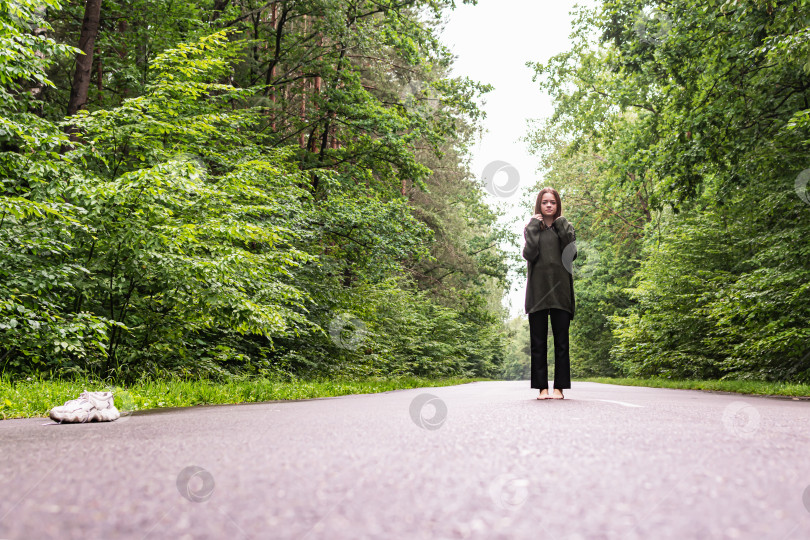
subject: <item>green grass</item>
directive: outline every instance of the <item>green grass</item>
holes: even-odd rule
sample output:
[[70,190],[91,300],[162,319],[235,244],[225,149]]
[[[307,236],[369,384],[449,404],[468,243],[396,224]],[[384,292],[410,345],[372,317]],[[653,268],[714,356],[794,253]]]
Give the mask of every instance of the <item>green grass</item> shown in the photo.
[[[0,418],[4,419],[46,416],[50,408],[75,398],[84,390],[94,391],[113,390],[115,397],[115,405],[123,412],[169,407],[184,407],[198,405],[248,403],[275,400],[289,400],[380,392],[400,389],[456,385],[488,379],[453,378],[439,379],[426,379],[414,377],[372,378],[361,380],[334,380],[282,382],[265,379],[234,380],[223,384],[205,380],[163,380],[145,381],[125,387],[109,385],[105,383],[88,379],[78,379],[66,381],[45,379],[13,380],[3,375],[0,379]],[[810,397],[810,385],[806,385],[746,380],[682,380],[592,377],[574,380],[622,385],[720,391],[747,394]]]
[[127,387],[115,386],[88,379],[79,379],[67,381],[41,379],[11,380],[7,377],[0,377],[0,418],[5,419],[47,416],[48,411],[53,407],[75,398],[84,390],[93,391],[113,390],[116,407],[123,412],[168,407],[182,407],[198,405],[247,403],[275,400],[289,400],[380,392],[400,389],[457,385],[485,379],[456,378],[436,379],[426,379],[414,377],[372,378],[361,380],[335,380],[282,382],[265,379],[236,380],[225,383],[217,383],[205,380],[188,381],[184,380],[161,380],[140,382]]
[[751,380],[681,380],[659,379],[615,378],[594,377],[590,378],[578,378],[577,381],[584,381],[619,385],[652,387],[661,388],[692,389],[731,392],[745,394],[789,396],[798,397],[810,397],[810,385],[804,384],[795,384],[775,382],[767,382]]

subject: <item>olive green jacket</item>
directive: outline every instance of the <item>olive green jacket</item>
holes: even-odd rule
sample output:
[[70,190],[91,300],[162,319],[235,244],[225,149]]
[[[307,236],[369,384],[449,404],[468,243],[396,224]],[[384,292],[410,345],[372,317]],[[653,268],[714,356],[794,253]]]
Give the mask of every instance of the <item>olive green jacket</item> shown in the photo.
[[526,290],[525,310],[527,314],[544,309],[553,308],[562,309],[568,312],[573,321],[575,310],[575,302],[573,286],[572,265],[577,256],[574,227],[563,217],[559,216],[549,229],[542,220],[533,217],[524,229],[525,243],[522,254],[528,265],[528,276]]

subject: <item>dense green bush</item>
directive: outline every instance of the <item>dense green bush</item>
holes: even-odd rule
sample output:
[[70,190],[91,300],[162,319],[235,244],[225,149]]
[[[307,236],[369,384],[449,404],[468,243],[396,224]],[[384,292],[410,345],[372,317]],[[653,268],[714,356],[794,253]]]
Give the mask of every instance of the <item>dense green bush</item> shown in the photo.
[[597,252],[596,265],[575,276],[578,312],[572,328],[572,367],[577,374],[683,378],[747,378],[802,382],[810,381],[810,279],[810,200],[800,172],[808,167],[810,76],[806,30],[810,17],[808,2],[765,3],[754,0],[729,2],[606,0],[595,8],[580,11],[572,49],[534,66],[544,88],[556,99],[556,114],[529,137],[548,171],[546,181],[562,190],[564,205],[581,238]]
[[239,374],[282,378],[387,375],[487,375],[497,372],[503,346],[499,314],[487,308],[478,289],[461,290],[451,304],[405,277],[412,266],[432,260],[433,229],[416,217],[412,203],[388,185],[399,174],[428,173],[408,144],[428,136],[441,122],[399,107],[389,110],[364,92],[362,105],[348,91],[365,92],[359,80],[344,70],[344,98],[369,118],[364,129],[410,130],[408,137],[380,139],[358,132],[350,147],[333,149],[339,165],[303,154],[299,145],[279,145],[264,87],[237,87],[233,76],[252,43],[234,39],[234,31],[203,32],[204,23],[193,25],[192,41],[170,44],[171,33],[163,36],[145,65],[130,66],[116,74],[141,73],[136,85],[123,82],[125,98],[106,100],[61,121],[37,85],[54,87],[45,76],[52,58],[76,51],[30,33],[32,27],[50,28],[32,3],[21,2],[22,16],[3,11],[4,44],[11,52],[2,68],[2,188],[0,200],[0,370],[10,376],[79,374],[125,381],[168,376],[227,378]]

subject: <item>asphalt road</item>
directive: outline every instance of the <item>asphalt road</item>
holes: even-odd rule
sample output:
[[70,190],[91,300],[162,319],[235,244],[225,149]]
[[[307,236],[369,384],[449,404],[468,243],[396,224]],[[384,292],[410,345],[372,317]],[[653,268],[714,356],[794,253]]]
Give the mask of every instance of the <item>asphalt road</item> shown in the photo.
[[781,540],[810,538],[810,402],[683,390],[638,388],[575,382],[563,401],[537,401],[527,382],[492,382],[300,401],[177,409],[125,416],[111,424],[57,425],[44,418],[0,421],[0,539],[189,538],[351,539],[364,538],[588,539],[745,538]]

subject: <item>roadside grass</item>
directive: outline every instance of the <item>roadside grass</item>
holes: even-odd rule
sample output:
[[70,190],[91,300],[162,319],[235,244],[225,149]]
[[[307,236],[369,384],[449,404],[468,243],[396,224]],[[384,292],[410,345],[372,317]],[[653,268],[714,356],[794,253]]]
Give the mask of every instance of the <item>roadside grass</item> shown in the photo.
[[576,381],[582,381],[631,386],[640,386],[662,388],[691,389],[731,392],[745,394],[802,397],[810,397],[810,384],[796,384],[750,380],[676,380],[655,378],[651,379],[591,377],[589,378],[577,378]]
[[360,380],[331,380],[282,382],[266,379],[244,379],[221,383],[204,380],[148,380],[124,387],[86,378],[66,380],[36,379],[12,380],[3,374],[0,378],[0,419],[46,417],[51,408],[76,398],[84,391],[114,391],[115,406],[124,414],[140,410],[169,407],[184,407],[198,405],[247,403],[277,400],[294,400],[355,394],[374,393],[411,388],[449,386],[490,379],[453,378],[429,379],[414,377],[368,378]]
[[[114,391],[115,404],[124,414],[141,410],[171,407],[184,407],[200,405],[250,403],[266,401],[306,399],[354,394],[375,393],[401,389],[458,385],[491,379],[457,378],[429,379],[414,377],[371,378],[357,380],[345,379],[285,382],[267,379],[238,379],[224,383],[202,380],[147,380],[124,387],[86,378],[67,380],[39,379],[12,380],[6,375],[0,375],[0,419],[46,417],[51,408],[78,397],[82,391]],[[573,380],[619,385],[719,391],[745,394],[802,397],[810,397],[810,385],[746,380],[686,380],[591,377]]]

